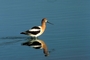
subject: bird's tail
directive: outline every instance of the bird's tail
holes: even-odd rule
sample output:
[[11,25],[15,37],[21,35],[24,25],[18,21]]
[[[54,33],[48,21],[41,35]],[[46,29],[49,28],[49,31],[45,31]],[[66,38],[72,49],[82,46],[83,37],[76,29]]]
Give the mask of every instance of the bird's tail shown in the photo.
[[22,32],[19,34],[23,34],[28,35],[28,33],[26,32]]

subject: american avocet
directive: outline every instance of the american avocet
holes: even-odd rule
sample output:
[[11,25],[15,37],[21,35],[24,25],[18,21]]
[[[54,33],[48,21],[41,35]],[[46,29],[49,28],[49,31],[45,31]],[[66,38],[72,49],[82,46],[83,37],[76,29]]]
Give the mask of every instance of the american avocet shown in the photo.
[[24,32],[21,32],[21,34],[23,34],[31,36],[32,38],[35,37],[33,38],[40,36],[42,33],[43,35],[44,30],[45,32],[46,27],[46,23],[53,24],[49,22],[48,22],[46,18],[43,18],[41,22],[41,26],[35,26],[28,30]]
[[25,45],[30,46],[36,49],[43,49],[43,54],[44,52],[45,56],[49,56],[49,52],[47,46],[43,40],[35,39],[37,40],[32,40],[24,43],[21,45]]

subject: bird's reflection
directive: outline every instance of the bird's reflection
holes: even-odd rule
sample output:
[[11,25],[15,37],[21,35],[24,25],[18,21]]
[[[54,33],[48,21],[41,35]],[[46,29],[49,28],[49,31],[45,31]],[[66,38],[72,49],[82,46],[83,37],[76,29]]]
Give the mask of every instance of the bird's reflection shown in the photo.
[[42,49],[45,56],[49,56],[49,54],[47,46],[43,40],[37,39],[31,39],[28,41],[21,44],[23,45],[30,46],[35,49]]

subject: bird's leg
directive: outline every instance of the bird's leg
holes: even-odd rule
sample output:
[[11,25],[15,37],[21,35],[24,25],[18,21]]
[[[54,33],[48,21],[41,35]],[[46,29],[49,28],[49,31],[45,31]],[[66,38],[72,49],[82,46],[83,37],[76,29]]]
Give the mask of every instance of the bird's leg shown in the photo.
[[31,37],[31,41],[32,40],[35,38]]
[[37,40],[39,38],[37,37],[31,37],[31,40]]
[[39,37],[34,37],[35,40],[39,39],[37,38]]

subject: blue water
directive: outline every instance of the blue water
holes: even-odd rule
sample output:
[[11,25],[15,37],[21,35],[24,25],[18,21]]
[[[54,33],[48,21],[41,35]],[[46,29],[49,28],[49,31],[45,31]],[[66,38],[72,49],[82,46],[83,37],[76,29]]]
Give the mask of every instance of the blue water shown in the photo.
[[[16,1],[10,0],[0,0],[0,60],[90,60],[90,27],[89,29],[90,23],[90,1],[88,0],[84,1],[86,0],[14,0]],[[54,25],[47,24],[47,26],[46,30],[43,35],[40,36],[39,39],[44,41],[47,45],[49,51],[51,51],[49,56],[47,57],[45,57],[42,51],[43,50],[37,50],[32,48],[28,46],[23,46],[22,43],[27,42],[29,37],[30,36],[22,35],[19,33],[21,32],[31,28],[32,26],[41,25],[41,19],[45,17],[47,18],[49,22],[53,23]]]

